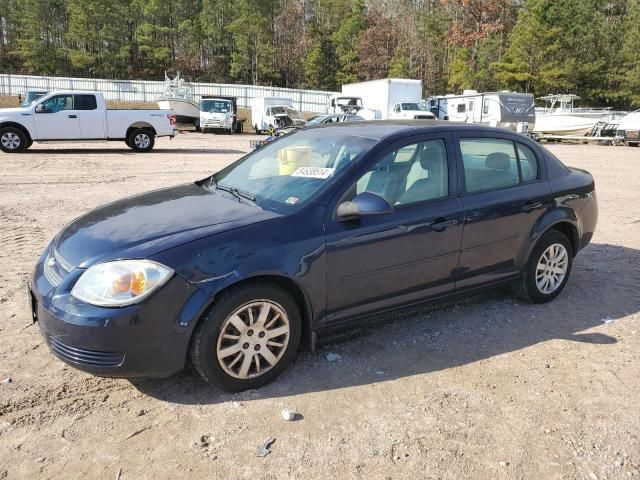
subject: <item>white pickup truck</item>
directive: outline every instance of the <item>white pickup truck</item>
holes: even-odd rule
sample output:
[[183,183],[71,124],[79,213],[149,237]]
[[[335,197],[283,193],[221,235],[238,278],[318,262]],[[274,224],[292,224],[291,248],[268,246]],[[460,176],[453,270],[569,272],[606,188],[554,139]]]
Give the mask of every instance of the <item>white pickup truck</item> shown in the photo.
[[0,149],[7,153],[16,153],[25,151],[35,141],[71,141],[114,140],[125,141],[130,148],[139,152],[147,152],[153,148],[155,136],[176,136],[176,118],[172,110],[108,110],[102,93],[85,91],[55,91],[47,94],[25,107],[0,109]]

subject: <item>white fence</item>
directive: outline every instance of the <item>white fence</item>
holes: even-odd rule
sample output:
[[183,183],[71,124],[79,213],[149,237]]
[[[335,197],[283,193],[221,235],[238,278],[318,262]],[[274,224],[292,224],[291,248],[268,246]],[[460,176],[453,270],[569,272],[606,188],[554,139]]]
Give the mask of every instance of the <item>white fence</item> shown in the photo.
[[[0,74],[0,94],[16,96],[30,90],[94,90],[102,92],[107,99],[122,101],[153,101],[164,91],[164,81],[117,80],[37,76]],[[197,99],[204,95],[217,95],[234,96],[238,98],[238,105],[242,107],[250,107],[250,99],[269,96],[291,98],[295,108],[301,111],[322,113],[327,112],[329,99],[336,92],[309,90],[289,89],[276,87],[204,83],[191,83],[194,95]]]

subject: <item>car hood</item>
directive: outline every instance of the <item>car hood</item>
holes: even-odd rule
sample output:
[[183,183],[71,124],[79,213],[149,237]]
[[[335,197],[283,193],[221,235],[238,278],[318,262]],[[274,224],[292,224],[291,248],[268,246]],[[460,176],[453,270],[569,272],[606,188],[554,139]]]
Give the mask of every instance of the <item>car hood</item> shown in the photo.
[[95,263],[122,258],[145,258],[165,250],[209,235],[274,218],[280,215],[241,202],[225,193],[213,193],[196,184],[188,184],[175,187],[158,190],[114,202],[95,209],[73,221],[63,229],[53,242],[57,252],[69,266],[85,268]]

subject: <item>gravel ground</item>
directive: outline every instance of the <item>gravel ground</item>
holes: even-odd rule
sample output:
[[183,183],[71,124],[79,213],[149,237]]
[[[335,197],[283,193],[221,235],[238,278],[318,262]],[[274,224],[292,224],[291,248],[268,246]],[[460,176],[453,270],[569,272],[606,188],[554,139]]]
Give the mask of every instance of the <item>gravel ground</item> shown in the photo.
[[[362,478],[431,478],[640,479],[640,257],[640,149],[556,144],[549,147],[567,164],[588,169],[596,178],[601,216],[593,243],[577,257],[569,285],[561,296],[548,305],[525,305],[503,290],[397,316],[392,321],[326,342],[315,354],[302,354],[285,374],[267,388],[231,395],[208,388],[190,370],[166,380],[132,382],[94,377],[65,366],[48,351],[36,327],[31,325],[24,292],[27,276],[48,240],[70,220],[98,205],[131,194],[205,177],[249,150],[250,135],[228,137],[188,133],[171,141],[161,138],[151,154],[134,154],[121,143],[35,145],[26,155],[0,155],[3,172],[0,181],[0,478]],[[256,449],[269,436],[276,438],[267,457],[256,458]],[[285,406],[301,412],[296,421],[285,422],[279,414]]]

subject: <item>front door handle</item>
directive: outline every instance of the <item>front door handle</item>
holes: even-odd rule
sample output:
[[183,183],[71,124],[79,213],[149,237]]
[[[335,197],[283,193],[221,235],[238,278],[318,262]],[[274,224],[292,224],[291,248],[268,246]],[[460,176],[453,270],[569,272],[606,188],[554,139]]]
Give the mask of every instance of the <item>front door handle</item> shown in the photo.
[[77,118],[77,115],[73,114],[71,114],[67,116],[69,117],[67,118],[73,119]]
[[437,218],[430,226],[432,229],[438,232],[444,231],[447,227],[453,226],[457,224],[459,222],[455,219],[453,219]]
[[543,208],[543,203],[539,201],[528,201],[523,204],[522,209],[525,212],[530,212],[537,209]]

